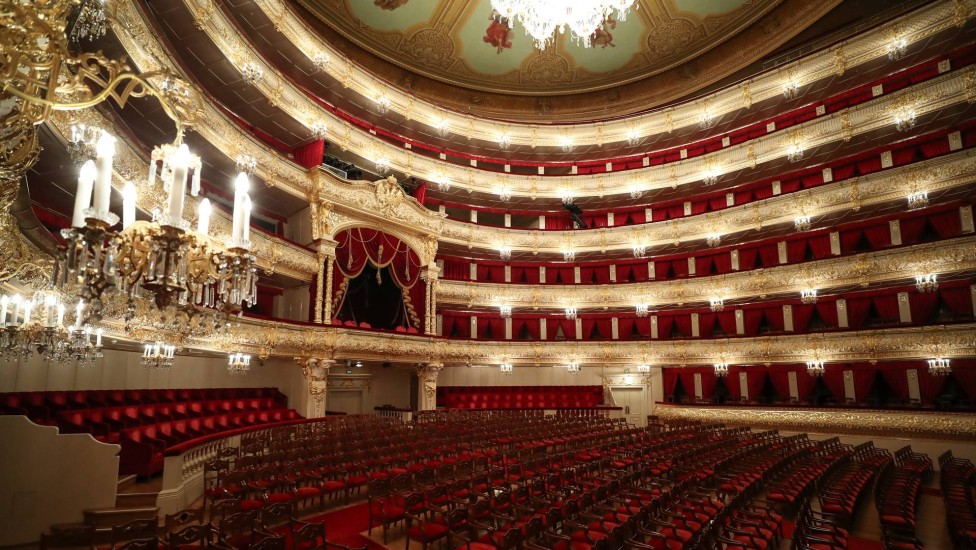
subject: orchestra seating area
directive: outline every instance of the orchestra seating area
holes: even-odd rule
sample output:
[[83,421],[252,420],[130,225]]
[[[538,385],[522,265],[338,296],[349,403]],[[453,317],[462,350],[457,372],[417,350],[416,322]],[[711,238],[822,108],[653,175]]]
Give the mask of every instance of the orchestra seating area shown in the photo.
[[437,406],[452,409],[549,409],[572,408],[592,408],[604,405],[604,391],[602,386],[437,386]]
[[[886,548],[924,548],[909,523],[897,527],[891,516],[913,518],[920,484],[932,474],[932,461],[906,447],[893,455],[869,442],[853,447],[833,438],[818,442],[803,434],[784,436],[775,431],[754,432],[750,428],[652,419],[649,428],[636,428],[617,419],[526,411],[455,411],[408,424],[369,416],[338,417],[280,427],[241,437],[239,446],[224,448],[204,466],[205,498],[200,508],[183,512],[197,528],[182,524],[157,533],[169,548],[216,539],[233,548],[305,548],[304,541],[324,543],[324,537],[379,549],[378,539],[366,539],[358,531],[378,532],[385,546],[404,536],[407,548],[447,542],[447,548],[500,549],[749,549],[784,548],[792,536],[792,548],[875,548],[877,544],[852,535],[852,519],[862,514],[873,488]],[[947,455],[939,460],[949,475],[942,479],[950,522],[961,548],[972,548],[973,464]],[[322,514],[332,502],[347,502],[353,496],[360,502]],[[780,489],[796,487],[800,498],[779,499]]]
[[287,408],[287,397],[276,388],[261,388],[138,389],[112,390],[25,392],[0,394],[0,413],[5,414],[24,414],[37,424],[57,426],[62,433],[88,433],[100,441],[121,444],[120,473],[148,475],[161,471],[163,452],[166,448],[197,438],[248,427],[303,418],[296,411]]

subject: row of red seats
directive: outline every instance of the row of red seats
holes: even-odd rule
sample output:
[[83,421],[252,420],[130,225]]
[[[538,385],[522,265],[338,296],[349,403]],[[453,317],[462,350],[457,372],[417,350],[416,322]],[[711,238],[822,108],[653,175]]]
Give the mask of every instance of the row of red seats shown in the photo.
[[57,424],[63,433],[89,433],[103,441],[112,442],[117,441],[117,432],[127,428],[169,421],[244,412],[279,409],[284,408],[274,398],[251,398],[247,399],[200,401],[185,403],[163,403],[65,411],[58,414]]
[[140,389],[84,390],[16,392],[0,394],[0,414],[27,416],[37,423],[53,424],[59,412],[66,410],[99,408],[152,403],[172,403],[249,398],[272,398],[282,405],[287,404],[287,397],[276,388],[265,387],[263,388],[218,388]]
[[884,450],[874,448],[872,441],[856,446],[853,458],[842,459],[841,465],[819,490],[818,494],[821,510],[836,517],[838,522],[849,526],[857,506],[878,470],[892,460],[891,454]]
[[939,456],[940,470],[940,480],[946,511],[946,518],[951,537],[956,548],[976,548],[976,466],[969,460],[955,458],[950,450]]
[[193,439],[223,432],[304,418],[293,409],[276,409],[263,411],[254,411],[178,420],[123,429],[119,434],[118,441],[122,448],[120,454],[120,474],[126,475],[133,474],[144,476],[149,476],[162,471],[165,449]]
[[896,461],[887,463],[879,476],[875,489],[875,499],[884,539],[891,542],[897,541],[913,544],[917,541],[915,536],[916,526],[916,511],[921,492],[921,488],[926,476],[931,475],[931,461],[924,455],[912,453],[910,447],[906,447],[896,452]]
[[438,388],[438,405],[449,408],[468,409],[538,408],[595,407],[604,404],[603,388],[599,386],[467,386],[462,387],[442,386]]

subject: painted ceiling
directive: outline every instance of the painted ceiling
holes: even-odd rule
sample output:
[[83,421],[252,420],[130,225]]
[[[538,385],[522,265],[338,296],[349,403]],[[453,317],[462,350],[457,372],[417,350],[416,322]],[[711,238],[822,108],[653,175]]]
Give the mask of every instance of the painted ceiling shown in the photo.
[[490,0],[299,0],[306,8],[323,22],[359,46],[388,61],[422,75],[460,86],[490,92],[541,95],[552,95],[593,91],[639,80],[692,61],[742,31],[776,6],[782,0],[639,0],[637,9],[632,9],[626,20],[608,21],[590,37],[591,47],[584,47],[566,35],[558,35],[555,45],[543,51],[534,48],[531,39],[519,25],[511,26],[493,12]]

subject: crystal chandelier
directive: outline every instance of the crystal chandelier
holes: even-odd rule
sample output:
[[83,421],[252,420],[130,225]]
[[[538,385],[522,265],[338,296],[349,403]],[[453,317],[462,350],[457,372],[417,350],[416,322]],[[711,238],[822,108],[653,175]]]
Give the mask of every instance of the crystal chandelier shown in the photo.
[[141,362],[144,367],[157,370],[169,368],[173,366],[176,346],[163,343],[159,341],[152,343],[146,343],[144,346],[144,351]]
[[385,176],[390,173],[391,169],[391,164],[389,159],[384,157],[380,157],[375,162],[375,170],[377,174],[381,176]]
[[314,66],[319,70],[324,70],[331,62],[330,58],[327,53],[321,52],[317,52],[311,59]]
[[929,200],[925,191],[910,194],[907,198],[908,210],[911,211],[921,209],[927,207],[929,204]]
[[444,192],[448,192],[451,188],[452,185],[449,177],[445,175],[441,174],[436,174],[433,179],[436,184],[439,191]]
[[326,123],[322,121],[315,121],[309,128],[312,134],[312,137],[317,140],[323,140],[327,137],[328,133],[328,127]]
[[640,318],[646,318],[649,313],[649,308],[647,304],[637,304],[636,307],[636,316]]
[[718,166],[713,162],[706,162],[704,169],[702,172],[702,182],[706,185],[713,185],[717,183],[719,178],[722,174],[722,173]]
[[500,316],[503,318],[510,318],[512,313],[512,307],[509,305],[503,305],[499,306]]
[[71,33],[71,38],[76,41],[81,39],[94,40],[106,34],[107,26],[104,8],[104,0],[82,0],[79,14]]
[[804,150],[800,144],[795,143],[787,146],[787,153],[786,155],[789,162],[798,162],[804,158]]
[[573,250],[565,250],[563,251],[563,255],[564,261],[568,262],[575,261],[576,255],[575,251]]
[[70,126],[70,135],[68,139],[68,149],[69,155],[74,162],[79,163],[83,162],[95,156],[95,148],[98,140],[104,131],[96,126],[90,126],[80,123],[75,123]]
[[95,331],[93,340],[93,332],[90,326],[86,325],[82,328],[74,326],[68,327],[67,345],[65,352],[65,357],[58,362],[74,359],[81,366],[93,366],[97,360],[103,357],[102,335],[104,331],[100,328]]
[[729,371],[729,366],[725,363],[715,363],[714,366],[714,370],[716,377],[723,378],[727,376]]
[[816,361],[810,361],[806,363],[806,369],[808,374],[815,377],[824,375],[825,370],[824,361],[814,360]]
[[935,358],[927,361],[929,373],[936,376],[945,376],[952,372],[949,359],[941,358]]
[[642,375],[646,375],[650,374],[650,365],[643,364],[641,365],[637,365],[636,367],[636,371],[637,373]]
[[235,166],[238,172],[243,172],[252,177],[256,171],[258,162],[255,156],[248,154],[240,154],[235,159]]
[[375,102],[378,114],[383,115],[387,114],[391,108],[392,102],[390,98],[384,95],[376,98]]
[[264,71],[262,67],[255,62],[250,61],[242,65],[240,71],[244,82],[249,85],[254,85],[263,78]]
[[643,244],[636,244],[632,246],[633,250],[633,256],[636,258],[643,258],[646,256],[647,246]]
[[799,82],[793,78],[789,78],[783,85],[783,92],[784,98],[788,100],[793,99],[797,97],[799,92]]
[[510,364],[505,363],[500,365],[500,370],[501,374],[505,375],[509,375],[513,374],[513,366]]
[[644,192],[635,186],[630,192],[630,195],[631,199],[636,200],[642,197]]
[[715,312],[724,311],[724,303],[723,299],[719,298],[712,298],[709,302],[710,307],[710,311]]
[[504,202],[508,202],[512,197],[512,192],[510,188],[506,187],[498,190],[498,196],[500,200]]
[[565,315],[566,319],[571,320],[576,320],[578,311],[576,307],[566,307],[565,310]]
[[500,150],[506,150],[510,147],[511,143],[511,137],[507,134],[500,135],[498,141]]
[[809,216],[800,216],[794,219],[794,226],[797,232],[801,232],[808,231],[811,227],[811,220]]
[[507,261],[511,260],[512,252],[511,248],[505,247],[499,248],[499,256],[503,261]]
[[888,56],[889,60],[894,61],[901,59],[906,54],[908,43],[907,38],[901,37],[892,41],[888,46]]
[[926,274],[922,275],[916,276],[916,282],[915,287],[919,293],[935,292],[938,287],[937,274]]
[[716,247],[721,244],[721,235],[715,233],[711,233],[706,235],[706,244],[710,247]]
[[703,109],[700,113],[699,111],[698,122],[700,129],[704,130],[711,129],[714,125],[716,120],[714,116],[711,111],[707,109]]
[[904,132],[909,130],[916,125],[916,113],[914,109],[910,108],[907,108],[894,115],[895,126],[898,131]]
[[445,137],[448,135],[450,128],[450,123],[445,119],[437,119],[432,126],[436,132],[440,137]]
[[63,325],[65,308],[56,292],[37,292],[32,299],[26,299],[18,294],[0,296],[0,355],[10,359],[20,357],[27,358],[35,352],[46,361],[62,362],[66,359],[67,333]]
[[573,39],[583,47],[591,47],[591,37],[600,27],[609,22],[624,21],[631,7],[635,5],[636,0],[491,0],[491,5],[498,17],[522,26],[527,34],[532,37],[535,46],[539,49],[544,49],[553,43],[555,33],[564,34],[568,28]]
[[228,372],[233,375],[240,375],[247,374],[250,370],[250,366],[251,356],[241,353],[229,353],[228,368]]
[[[256,302],[256,279],[255,259],[249,253],[250,201],[247,176],[241,173],[236,184],[232,238],[224,246],[208,235],[210,206],[206,199],[200,203],[198,231],[194,232],[182,218],[187,182],[191,183],[191,194],[199,193],[201,161],[182,144],[157,147],[151,157],[148,186],[156,186],[158,175],[168,196],[166,211],[154,211],[153,222],[135,221],[135,189],[129,184],[123,194],[123,225],[120,231],[112,230],[119,217],[109,211],[115,138],[103,132],[96,147],[97,158],[82,167],[78,183],[71,228],[61,230],[66,244],[58,255],[53,278],[54,287],[64,294],[78,296],[86,303],[88,316],[77,327],[101,317],[102,297],[106,290],[117,288],[128,299],[126,323],[134,317],[134,298],[149,298],[164,315],[171,309],[184,313],[187,321],[206,307],[224,315],[235,312],[246,304]],[[182,322],[174,311],[172,316],[178,325]]]
[[626,136],[627,144],[632,147],[637,146],[642,138],[640,131],[635,128],[631,128],[633,129],[628,130]]
[[801,303],[806,305],[813,304],[817,303],[818,297],[816,289],[802,289],[800,295],[801,293]]
[[567,153],[571,152],[574,146],[573,140],[567,137],[562,137],[560,140],[560,147],[563,153]]
[[566,367],[569,374],[571,374],[576,375],[581,373],[581,367],[579,364],[575,363],[571,363],[566,366]]

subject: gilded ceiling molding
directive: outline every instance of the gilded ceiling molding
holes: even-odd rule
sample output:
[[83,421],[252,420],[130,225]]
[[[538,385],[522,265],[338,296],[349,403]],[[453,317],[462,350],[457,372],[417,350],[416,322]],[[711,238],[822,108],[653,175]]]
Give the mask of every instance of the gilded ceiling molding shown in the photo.
[[702,407],[665,405],[655,408],[654,413],[665,420],[689,420],[804,432],[895,437],[902,439],[906,437],[971,441],[976,440],[976,415],[969,413],[958,413],[939,411],[857,410],[848,409],[758,408],[706,406]]
[[[288,3],[281,0],[254,0],[256,4],[282,34],[308,56],[310,61],[329,60],[318,64],[320,69],[369,102],[374,101],[379,89],[390,99],[390,110],[433,127],[445,120],[452,132],[476,139],[496,143],[502,132],[508,133],[514,145],[548,146],[557,147],[565,135],[578,144],[585,145],[626,141],[629,132],[637,128],[653,136],[658,128],[671,133],[673,129],[698,125],[701,104],[687,103],[669,109],[603,121],[560,125],[507,123],[500,127],[497,121],[464,114],[455,108],[447,109],[391,86],[360,65],[351,62],[348,57],[313,31]],[[782,94],[785,75],[793,74],[801,87],[838,74],[838,60],[842,60],[844,69],[852,69],[868,61],[885,56],[894,28],[903,34],[910,44],[933,35],[954,25],[962,25],[974,12],[975,1],[961,2],[963,9],[948,1],[926,6],[903,17],[845,41],[832,48],[806,56],[799,60],[746,81],[740,87],[730,87],[704,97],[717,117]],[[687,94],[687,88],[682,88],[681,95]],[[748,100],[742,90],[748,90]]]
[[[699,157],[660,166],[606,174],[559,177],[534,176],[489,172],[475,168],[456,165],[419,155],[359,130],[322,108],[263,62],[218,10],[201,15],[212,0],[184,0],[197,18],[198,27],[204,30],[226,57],[238,67],[250,62],[264,67],[264,76],[252,85],[287,114],[307,127],[328,119],[328,139],[343,149],[351,150],[369,160],[387,159],[392,169],[430,181],[450,180],[455,188],[486,193],[497,193],[504,189],[514,196],[560,198],[568,194],[575,197],[591,196],[596,188],[599,196],[629,193],[636,186],[644,190],[665,188],[700,181],[705,170],[714,167],[726,173],[784,157],[799,136],[805,149],[866,133],[892,123],[897,110],[909,97],[917,117],[967,99],[965,75],[972,70],[951,73],[843,111],[815,119],[795,127]],[[141,29],[131,30],[128,24],[114,26],[116,34],[136,32],[146,39],[144,32],[145,22],[139,17]],[[127,49],[132,40],[122,40]],[[135,52],[129,52],[140,67]],[[156,43],[152,49],[164,52]]]
[[[311,280],[317,271],[316,253],[292,243],[258,231],[252,231],[251,236],[252,245],[251,252],[256,257],[258,266],[267,274],[279,273],[286,276],[305,281]],[[126,181],[131,182],[137,187],[137,205],[144,213],[165,208],[167,197],[161,186],[149,187],[146,176],[149,165],[140,152],[133,148],[126,135],[117,135],[115,161],[113,165],[114,176],[111,184],[119,194]],[[47,123],[62,142],[66,142],[64,136],[71,135],[70,127],[73,122],[101,128],[113,128],[113,123],[93,108],[79,111],[55,111]],[[216,238],[224,237],[229,238],[231,231],[231,220],[221,209],[214,209],[211,214],[210,231]],[[187,196],[184,210],[187,220],[193,225],[196,221],[197,205],[202,198]]]
[[969,237],[818,261],[678,280],[653,281],[638,283],[602,285],[545,285],[499,284],[441,280],[438,289],[438,304],[467,307],[495,307],[507,305],[518,311],[542,309],[555,310],[572,306],[581,309],[633,308],[636,304],[646,304],[652,309],[706,303],[713,298],[721,298],[726,301],[784,296],[797,298],[802,289],[817,288],[821,295],[830,295],[832,289],[854,286],[866,287],[878,283],[900,281],[906,284],[918,275],[928,273],[949,274],[976,270],[976,236]]
[[856,178],[824,184],[813,189],[777,196],[704,214],[663,221],[609,228],[563,231],[526,230],[477,225],[449,219],[444,221],[441,242],[481,249],[496,250],[500,248],[537,253],[561,254],[563,250],[604,253],[609,250],[630,250],[636,244],[643,244],[652,255],[654,248],[705,240],[709,234],[723,235],[781,224],[793,224],[795,218],[802,215],[815,219],[826,214],[859,209],[867,205],[903,200],[910,194],[920,191],[930,192],[969,186],[976,182],[976,158],[967,150],[937,158]]

